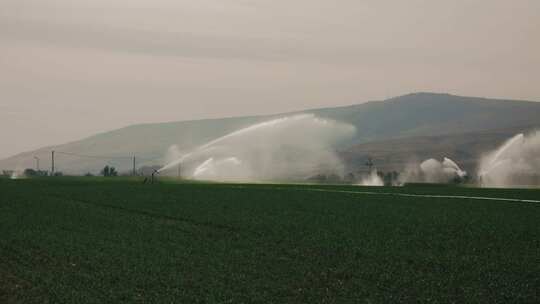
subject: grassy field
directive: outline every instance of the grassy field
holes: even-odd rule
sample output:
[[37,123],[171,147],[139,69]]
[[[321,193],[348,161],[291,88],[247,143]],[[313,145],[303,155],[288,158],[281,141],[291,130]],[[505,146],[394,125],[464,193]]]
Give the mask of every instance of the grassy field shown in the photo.
[[[119,303],[123,302],[166,303],[386,303],[407,302],[432,303],[540,303],[540,204],[441,198],[402,197],[333,192],[337,190],[370,191],[540,199],[540,190],[500,190],[418,185],[398,188],[374,188],[343,186],[275,185],[240,185],[166,182],[146,186],[135,180],[95,178],[53,178],[17,180],[0,179],[0,303]],[[329,191],[310,191],[315,188]]]

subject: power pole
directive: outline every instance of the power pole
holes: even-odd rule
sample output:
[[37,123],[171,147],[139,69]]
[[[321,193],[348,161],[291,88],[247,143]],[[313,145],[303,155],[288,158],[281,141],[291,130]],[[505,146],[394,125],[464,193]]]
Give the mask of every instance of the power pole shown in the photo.
[[133,176],[136,176],[136,158],[134,154],[133,159]]
[[52,149],[51,158],[51,176],[54,176],[55,170],[55,158],[54,160],[55,155],[55,151],[53,150]]
[[40,171],[40,167],[39,162],[40,161],[39,157],[35,156],[34,157],[35,161],[36,159],[36,170],[39,171]]
[[368,157],[368,158],[365,164],[368,168],[369,172],[371,173],[373,165],[374,165],[371,157]]

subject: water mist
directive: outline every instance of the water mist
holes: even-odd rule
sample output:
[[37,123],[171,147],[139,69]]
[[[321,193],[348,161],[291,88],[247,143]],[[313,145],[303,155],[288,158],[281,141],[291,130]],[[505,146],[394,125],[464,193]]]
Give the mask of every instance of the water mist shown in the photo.
[[195,179],[223,181],[227,180],[250,181],[273,180],[301,180],[318,173],[343,175],[344,165],[334,151],[336,144],[355,135],[355,126],[319,118],[312,114],[300,114],[276,119],[256,124],[221,137],[177,158],[158,171],[163,172],[170,171],[180,165],[184,176]]
[[450,158],[444,157],[442,162],[436,159],[428,159],[419,164],[415,163],[415,164],[412,163],[407,166],[400,180],[401,185],[408,182],[448,183],[458,180],[462,180],[467,176],[467,172],[461,169],[457,163]]
[[527,136],[523,134],[518,134],[508,140],[497,149],[487,154],[481,158],[478,173],[479,180],[481,185],[487,187],[540,186],[540,132],[535,132]]
[[384,186],[384,182],[380,176],[378,175],[378,171],[375,169],[370,172],[369,175],[368,175],[364,177],[360,180],[359,185],[366,186]]

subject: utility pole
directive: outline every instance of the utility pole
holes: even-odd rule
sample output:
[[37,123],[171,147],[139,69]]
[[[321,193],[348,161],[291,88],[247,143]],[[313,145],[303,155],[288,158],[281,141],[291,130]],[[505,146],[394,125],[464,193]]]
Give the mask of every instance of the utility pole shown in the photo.
[[136,158],[134,154],[133,159],[133,176],[136,176]]
[[51,156],[51,176],[54,176],[55,170],[55,158],[54,160],[55,155],[55,151],[53,150],[52,149]]
[[35,161],[36,159],[36,170],[39,171],[40,171],[40,167],[39,162],[40,161],[39,157],[35,156],[34,157]]
[[368,168],[370,173],[371,173],[373,165],[374,165],[371,157],[368,157],[368,159],[365,164]]

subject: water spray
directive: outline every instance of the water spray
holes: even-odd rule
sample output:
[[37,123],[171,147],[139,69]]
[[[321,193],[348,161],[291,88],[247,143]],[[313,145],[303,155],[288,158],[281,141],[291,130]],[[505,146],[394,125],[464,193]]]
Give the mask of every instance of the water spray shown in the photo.
[[446,183],[454,181],[461,181],[467,176],[467,172],[463,170],[458,166],[456,162],[446,157],[444,157],[442,162],[435,159],[429,159],[425,161],[420,164],[420,168],[426,182],[439,183]]
[[182,164],[182,175],[196,179],[221,181],[228,180],[242,181],[267,180],[296,180],[305,179],[318,173],[343,175],[344,166],[334,151],[336,145],[343,140],[354,136],[356,130],[354,126],[320,118],[312,114],[300,114],[276,119],[256,124],[230,133],[207,143],[191,151],[176,158],[158,170],[159,174],[171,170]]
[[467,177],[468,173],[460,168],[458,164],[450,158],[444,157],[442,161],[432,158],[426,160],[419,164],[409,164],[406,168],[400,179],[400,183],[403,184],[411,182],[445,183],[458,182],[464,181]]
[[540,185],[540,132],[535,132],[526,136],[521,133],[514,136],[508,140],[497,149],[487,154],[481,158],[478,174],[480,185],[488,187],[506,187],[522,185],[523,186],[536,186]]

